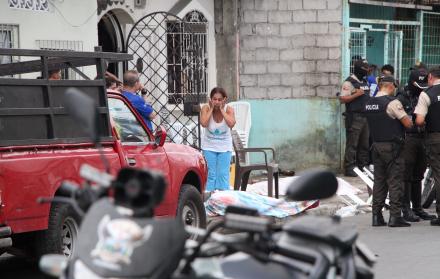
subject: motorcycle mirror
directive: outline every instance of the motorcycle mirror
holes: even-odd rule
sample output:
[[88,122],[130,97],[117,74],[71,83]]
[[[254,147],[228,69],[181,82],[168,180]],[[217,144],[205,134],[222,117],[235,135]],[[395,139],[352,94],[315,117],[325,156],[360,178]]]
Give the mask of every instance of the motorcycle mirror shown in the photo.
[[289,199],[296,201],[302,201],[318,199],[323,199],[328,198],[334,195],[337,191],[338,183],[336,177],[332,172],[323,170],[313,170],[304,173],[291,183],[288,187],[286,195]]
[[90,97],[85,94],[81,91],[72,87],[67,89],[64,95],[65,101],[64,105],[68,112],[74,119],[77,122],[84,128],[88,135],[95,145],[99,144],[100,140],[99,133],[99,115],[95,101]]
[[41,257],[39,264],[40,270],[41,270],[46,274],[57,278],[61,277],[62,274],[67,264],[67,259],[64,255],[54,254],[49,254]]
[[138,58],[136,61],[136,68],[138,73],[142,73],[143,71],[143,62],[142,58]]

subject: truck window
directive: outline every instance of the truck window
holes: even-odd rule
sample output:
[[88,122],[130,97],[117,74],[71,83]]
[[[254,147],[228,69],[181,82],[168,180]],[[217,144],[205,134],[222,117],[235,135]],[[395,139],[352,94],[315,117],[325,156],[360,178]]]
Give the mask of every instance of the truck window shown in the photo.
[[122,100],[112,98],[108,98],[108,103],[110,115],[115,123],[116,129],[122,142],[150,142],[149,136],[136,118],[132,112]]

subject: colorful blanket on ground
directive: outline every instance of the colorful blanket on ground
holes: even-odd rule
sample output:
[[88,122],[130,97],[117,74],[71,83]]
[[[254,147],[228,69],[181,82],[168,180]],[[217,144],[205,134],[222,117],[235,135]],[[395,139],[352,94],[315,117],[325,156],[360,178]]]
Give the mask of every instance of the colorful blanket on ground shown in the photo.
[[217,216],[225,214],[226,207],[230,205],[241,206],[257,209],[260,215],[271,216],[278,218],[282,218],[300,213],[310,208],[316,207],[319,203],[319,201],[289,202],[248,192],[240,191],[219,191],[212,193],[211,197],[205,202],[206,214],[211,217]]

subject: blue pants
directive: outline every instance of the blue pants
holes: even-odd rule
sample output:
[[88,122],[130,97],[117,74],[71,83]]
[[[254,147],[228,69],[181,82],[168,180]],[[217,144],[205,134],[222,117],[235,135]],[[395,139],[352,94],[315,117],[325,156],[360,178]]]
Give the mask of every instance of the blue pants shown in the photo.
[[206,191],[223,190],[229,190],[229,171],[231,159],[231,151],[225,152],[215,152],[211,151],[203,150],[203,154],[207,162],[208,168],[208,175],[207,182]]

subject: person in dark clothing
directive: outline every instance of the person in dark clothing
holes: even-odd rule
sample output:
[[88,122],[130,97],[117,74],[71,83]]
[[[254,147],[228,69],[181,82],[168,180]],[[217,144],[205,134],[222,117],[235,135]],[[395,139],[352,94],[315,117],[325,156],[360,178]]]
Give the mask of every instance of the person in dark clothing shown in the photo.
[[390,215],[388,226],[393,227],[398,227],[411,226],[401,216],[401,203],[403,188],[404,159],[401,151],[404,137],[404,128],[412,128],[412,123],[411,118],[406,114],[400,101],[395,98],[396,84],[393,76],[383,76],[379,78],[379,90],[376,97],[370,98],[365,106],[365,112],[367,119],[373,142],[372,149],[373,154],[374,174],[373,200],[372,209],[372,226],[384,226],[387,224],[384,220],[382,212],[388,192],[389,190],[390,210]]
[[[440,66],[436,66],[429,70],[428,79],[428,85],[431,86],[420,93],[417,105],[414,111],[416,115],[416,125],[425,127],[427,135],[425,141],[427,160],[431,168],[435,182],[436,196],[436,200],[440,201]],[[437,218],[431,220],[431,225],[440,226],[440,203],[436,201],[436,206]]]
[[[405,131],[405,142],[403,150],[403,156],[405,161],[404,184],[404,192],[402,202],[402,208],[403,218],[409,222],[417,222],[421,219],[426,220],[430,220],[436,217],[429,214],[422,209],[421,202],[421,184],[427,165],[424,144],[424,128],[415,126]],[[403,92],[400,92],[397,97],[403,105],[406,112],[415,121],[414,109],[417,104],[419,96],[422,90],[427,88],[427,84],[428,72],[426,68],[422,66],[416,66],[411,71],[409,76],[408,83]]]
[[367,121],[363,112],[366,103],[370,97],[370,89],[366,80],[369,68],[368,64],[366,60],[359,60],[354,63],[354,73],[348,77],[342,85],[342,88],[339,97],[340,102],[345,104],[346,108],[345,117],[346,139],[346,145],[344,161],[344,174],[347,176],[357,176],[353,170],[357,165],[361,169],[365,166],[369,166],[369,134]]

